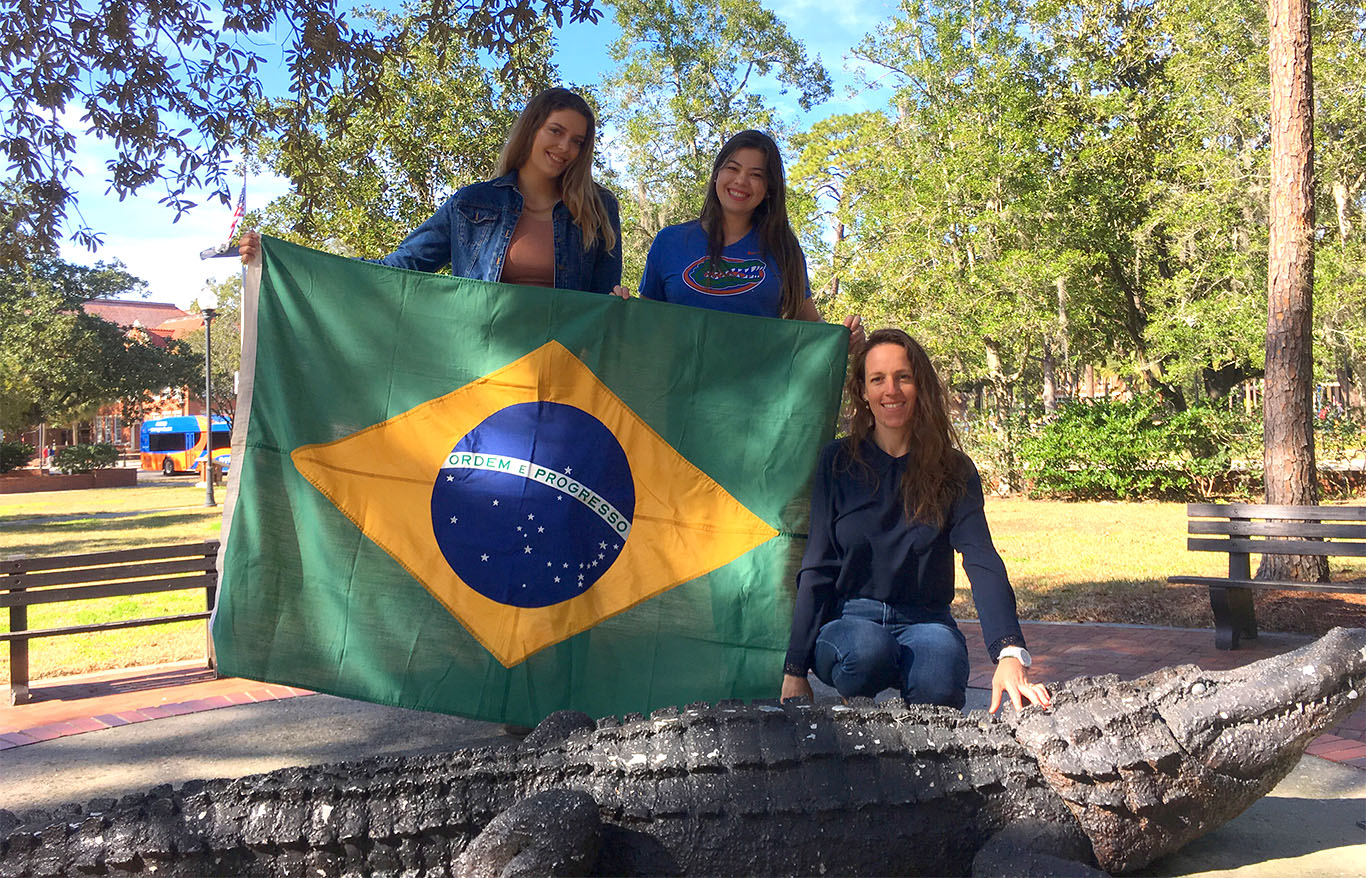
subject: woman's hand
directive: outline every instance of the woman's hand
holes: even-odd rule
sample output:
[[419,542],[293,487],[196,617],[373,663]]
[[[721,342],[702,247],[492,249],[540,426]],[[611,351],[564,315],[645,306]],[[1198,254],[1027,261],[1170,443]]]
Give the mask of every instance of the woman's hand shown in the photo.
[[632,295],[630,290],[619,284],[617,284],[612,289],[611,294],[624,299],[630,299]]
[[1017,711],[1021,711],[1025,700],[1044,708],[1051,707],[1051,695],[1042,683],[1030,683],[1024,667],[1018,659],[1012,656],[1000,658],[992,682],[992,698],[989,709],[989,713],[995,713],[1002,704],[1002,692],[1008,693]]
[[242,233],[239,243],[239,253],[243,264],[248,264],[257,258],[260,252],[260,234],[254,230],[247,230]]
[[866,336],[862,324],[860,315],[855,314],[849,316],[844,319],[843,324],[850,332],[849,353],[852,355],[862,348],[866,340]]
[[780,700],[785,701],[791,698],[804,697],[814,702],[814,694],[807,677],[785,674],[783,680],[781,691]]

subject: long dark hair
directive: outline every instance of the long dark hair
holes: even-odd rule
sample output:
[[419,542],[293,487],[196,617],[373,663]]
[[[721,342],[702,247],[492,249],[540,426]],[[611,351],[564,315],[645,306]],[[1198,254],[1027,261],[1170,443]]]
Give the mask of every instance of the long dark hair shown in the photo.
[[745,130],[734,135],[723,145],[714,162],[700,218],[701,225],[708,236],[709,268],[719,270],[722,251],[725,245],[721,203],[716,193],[717,177],[725,164],[736,151],[752,147],[764,153],[766,196],[756,208],[752,219],[764,248],[775,260],[782,277],[783,287],[780,303],[780,317],[795,319],[806,295],[807,277],[803,253],[789,222],[786,204],[785,172],[777,145],[767,134],[756,130]]
[[520,168],[528,159],[537,133],[551,113],[565,108],[583,115],[587,123],[585,139],[577,157],[560,176],[561,198],[581,231],[585,251],[600,238],[609,252],[616,244],[616,232],[613,228],[598,185],[592,180],[592,170],[596,125],[594,112],[581,96],[564,88],[552,87],[532,98],[514,123],[499,158],[497,173],[500,177]]
[[855,352],[846,383],[850,407],[847,415],[849,432],[846,448],[853,462],[868,467],[860,452],[861,443],[874,431],[874,416],[865,396],[866,361],[869,352],[880,344],[896,344],[905,349],[909,360],[916,393],[911,419],[909,459],[900,487],[904,513],[908,522],[922,522],[938,528],[943,527],[950,507],[962,493],[965,482],[965,457],[959,449],[959,438],[949,416],[946,391],[924,348],[901,329],[885,328],[872,332],[860,350]]

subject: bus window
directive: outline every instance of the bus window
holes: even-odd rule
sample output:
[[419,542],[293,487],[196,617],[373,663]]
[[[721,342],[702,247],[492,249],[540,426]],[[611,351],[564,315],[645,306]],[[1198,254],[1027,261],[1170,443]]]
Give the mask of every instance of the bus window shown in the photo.
[[165,453],[182,451],[186,450],[185,433],[169,433],[167,434],[152,434],[148,436],[148,446],[147,451],[154,453]]

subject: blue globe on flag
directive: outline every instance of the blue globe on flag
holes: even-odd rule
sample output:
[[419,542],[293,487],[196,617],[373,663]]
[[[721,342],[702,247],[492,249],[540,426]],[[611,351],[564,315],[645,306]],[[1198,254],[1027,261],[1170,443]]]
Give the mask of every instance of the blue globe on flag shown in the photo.
[[524,608],[545,607],[574,598],[590,589],[619,557],[629,535],[635,508],[634,482],[626,454],[614,435],[596,418],[571,405],[544,401],[513,404],[487,417],[457,442],[443,464],[430,497],[433,533],[447,564],[471,588],[497,603]]

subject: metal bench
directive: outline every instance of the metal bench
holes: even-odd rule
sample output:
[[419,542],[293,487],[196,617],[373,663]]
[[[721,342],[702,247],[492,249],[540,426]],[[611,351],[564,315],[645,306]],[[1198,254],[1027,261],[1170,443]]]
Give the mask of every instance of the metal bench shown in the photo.
[[1188,550],[1228,553],[1228,577],[1169,576],[1169,584],[1208,585],[1215,624],[1215,641],[1218,649],[1237,649],[1241,637],[1256,638],[1257,629],[1252,598],[1252,589],[1271,589],[1366,594],[1366,581],[1340,582],[1309,582],[1252,579],[1249,554],[1313,555],[1320,556],[1366,556],[1366,506],[1294,506],[1188,503]]
[[[0,561],[0,608],[9,608],[10,631],[0,634],[0,642],[10,642],[10,695],[12,705],[29,702],[29,643],[31,639],[110,630],[208,618],[215,604],[217,579],[216,564],[219,540],[64,556],[12,558]],[[28,629],[27,608],[35,605],[192,589],[205,589],[205,611],[32,630]],[[206,658],[211,669],[214,665],[212,644],[206,632]]]

